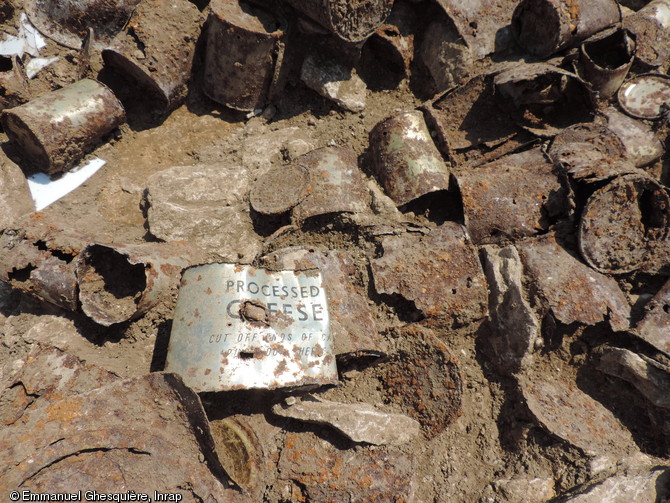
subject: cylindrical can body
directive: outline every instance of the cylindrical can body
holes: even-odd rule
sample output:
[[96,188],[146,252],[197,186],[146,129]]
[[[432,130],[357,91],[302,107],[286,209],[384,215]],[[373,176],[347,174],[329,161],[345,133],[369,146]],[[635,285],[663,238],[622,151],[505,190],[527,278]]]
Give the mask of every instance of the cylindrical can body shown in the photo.
[[648,65],[655,67],[662,65],[670,56],[670,0],[654,0],[634,14],[624,18],[623,26],[635,35],[637,44],[636,58]]
[[592,38],[584,42],[581,47],[580,56],[582,71],[582,76],[602,98],[609,98],[615,94],[623,82],[633,62],[635,54],[635,41],[626,30],[617,29],[596,38]]
[[95,148],[102,138],[125,120],[125,110],[112,91],[102,84],[94,80],[84,79],[61,89],[41,96],[23,105],[4,111],[0,119],[4,129],[11,141],[19,147],[35,168],[48,173],[56,173],[67,170],[89,152]]
[[291,271],[271,272],[242,265],[209,263],[184,270],[173,322],[165,370],[180,374],[186,384],[198,392],[260,388],[270,389],[311,385],[333,384],[337,383],[337,371],[332,347],[333,343],[329,328],[329,312],[322,278],[318,272],[298,273]]
[[183,103],[187,93],[187,85],[192,73],[192,67],[197,41],[201,30],[202,16],[194,4],[186,0],[175,0],[168,2],[143,2],[139,4],[123,32],[119,33],[103,51],[102,56],[106,65],[110,65],[117,72],[135,82],[138,87],[159,103],[159,107],[169,111]]
[[595,0],[585,1],[559,0],[523,0],[515,9],[512,20],[512,30],[519,44],[529,52],[540,57],[546,57],[578,42],[603,29],[620,21],[621,16],[619,7],[615,0]]
[[248,111],[261,108],[267,103],[270,92],[280,68],[284,34],[282,22],[260,9],[255,9],[242,5],[236,0],[213,0],[210,5],[210,14],[208,19],[207,40],[203,89],[206,95],[217,102],[237,110]]
[[358,0],[288,0],[292,6],[342,39],[349,42],[358,42],[366,38],[378,29],[390,13],[393,6],[393,0],[372,0],[365,2]]
[[428,131],[423,115],[420,111],[404,112],[380,122],[370,133],[370,145],[373,156],[373,164],[376,176],[386,192],[399,207],[428,193],[449,189],[449,172]]

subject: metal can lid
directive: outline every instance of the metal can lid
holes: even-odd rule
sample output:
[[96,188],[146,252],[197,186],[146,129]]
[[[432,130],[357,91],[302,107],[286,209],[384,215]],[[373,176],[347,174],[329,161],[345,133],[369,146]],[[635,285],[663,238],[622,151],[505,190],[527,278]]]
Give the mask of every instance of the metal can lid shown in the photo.
[[309,172],[305,167],[298,165],[288,165],[280,167],[272,168],[257,179],[250,191],[250,202],[253,209],[259,213],[267,215],[275,215],[287,212],[303,200],[311,189]]
[[643,74],[626,81],[620,88],[617,96],[619,104],[623,111],[635,118],[648,119],[660,119],[670,106],[670,77],[662,74]]

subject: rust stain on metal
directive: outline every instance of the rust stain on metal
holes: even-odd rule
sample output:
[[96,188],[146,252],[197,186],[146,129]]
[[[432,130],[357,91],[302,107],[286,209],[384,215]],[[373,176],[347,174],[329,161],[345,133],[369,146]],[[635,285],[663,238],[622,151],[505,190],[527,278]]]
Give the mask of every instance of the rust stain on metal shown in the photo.
[[588,39],[582,44],[580,49],[581,73],[583,77],[599,94],[600,98],[609,98],[615,94],[623,82],[633,62],[635,54],[635,40],[628,31],[617,27],[598,34]]
[[305,167],[294,165],[289,165],[280,167],[272,168],[260,176],[252,186],[249,193],[251,207],[258,213],[269,215],[276,215],[284,213],[290,210],[302,201],[312,191],[309,172]]
[[665,63],[670,55],[670,0],[653,0],[634,14],[624,17],[622,24],[635,35],[637,44],[636,58],[652,67],[658,67]]
[[633,117],[641,119],[658,119],[665,116],[670,108],[670,77],[662,74],[643,74],[635,77],[625,82],[620,88],[617,96],[619,105],[625,113]]

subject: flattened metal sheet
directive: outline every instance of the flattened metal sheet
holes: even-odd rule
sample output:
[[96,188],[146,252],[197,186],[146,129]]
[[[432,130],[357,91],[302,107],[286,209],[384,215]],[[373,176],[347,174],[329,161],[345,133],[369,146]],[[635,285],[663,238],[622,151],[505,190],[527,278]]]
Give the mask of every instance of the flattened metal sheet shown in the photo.
[[185,382],[196,391],[211,391],[256,388],[274,388],[315,384],[333,384],[337,382],[337,371],[332,348],[333,343],[329,328],[329,313],[321,275],[315,271],[297,273],[292,271],[272,272],[234,264],[207,264],[188,269],[184,272],[174,318],[166,365],[166,369],[181,375]]

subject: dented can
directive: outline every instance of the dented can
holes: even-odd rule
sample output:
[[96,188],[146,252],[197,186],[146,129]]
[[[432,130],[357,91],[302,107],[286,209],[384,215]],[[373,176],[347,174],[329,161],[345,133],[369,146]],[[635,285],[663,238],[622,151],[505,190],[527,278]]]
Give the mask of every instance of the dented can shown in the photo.
[[114,37],[110,43],[102,52],[103,61],[118,73],[134,83],[141,90],[146,93],[146,97],[157,103],[157,107],[163,110],[172,110],[183,102],[187,93],[187,85],[191,75],[196,46],[201,30],[202,16],[196,6],[187,0],[174,0],[169,2],[141,2],[134,11],[124,30]]
[[272,272],[243,265],[213,263],[187,268],[183,274],[173,322],[165,370],[180,374],[187,385],[199,392],[259,388],[271,389],[312,385],[337,384],[337,372],[333,350],[333,341],[329,329],[329,311],[322,276],[316,271],[303,272],[285,271]]
[[615,0],[596,0],[576,2],[572,0],[522,0],[515,9],[512,19],[512,31],[519,44],[530,53],[540,57],[547,57],[567,47],[574,45],[599,31],[620,21],[621,17],[619,6]]
[[635,35],[637,44],[636,58],[647,65],[657,67],[663,64],[670,56],[670,0],[654,0],[635,13],[623,19],[623,26]]
[[615,94],[623,82],[634,60],[636,44],[635,40],[627,30],[616,28],[596,35],[588,39],[581,45],[580,58],[583,78],[590,83],[594,90],[598,92],[601,98],[609,98]]
[[11,57],[0,56],[0,111],[6,108],[11,108],[29,101],[29,95],[28,78],[20,58],[15,56]]
[[262,9],[253,7],[235,0],[213,0],[210,4],[207,33],[207,40],[203,89],[206,95],[216,102],[237,110],[249,111],[264,107],[269,100],[271,93],[278,92],[277,86],[282,63],[284,48],[285,22]]
[[377,30],[389,14],[393,6],[393,0],[374,0],[370,1],[356,0],[289,0],[290,5],[340,38],[348,42],[358,42],[365,39]]
[[373,167],[377,178],[387,194],[398,206],[402,206],[415,199],[435,191],[448,190],[450,177],[449,171],[431,137],[422,113],[418,111],[409,111],[390,117],[377,124],[370,133],[370,144],[373,160]]
[[0,117],[0,121],[9,138],[25,155],[31,163],[31,167],[50,174],[62,172],[68,169],[99,144],[105,135],[121,124],[125,119],[125,110],[112,91],[104,85],[94,80],[84,79],[61,89],[45,94],[23,105],[4,111]]

